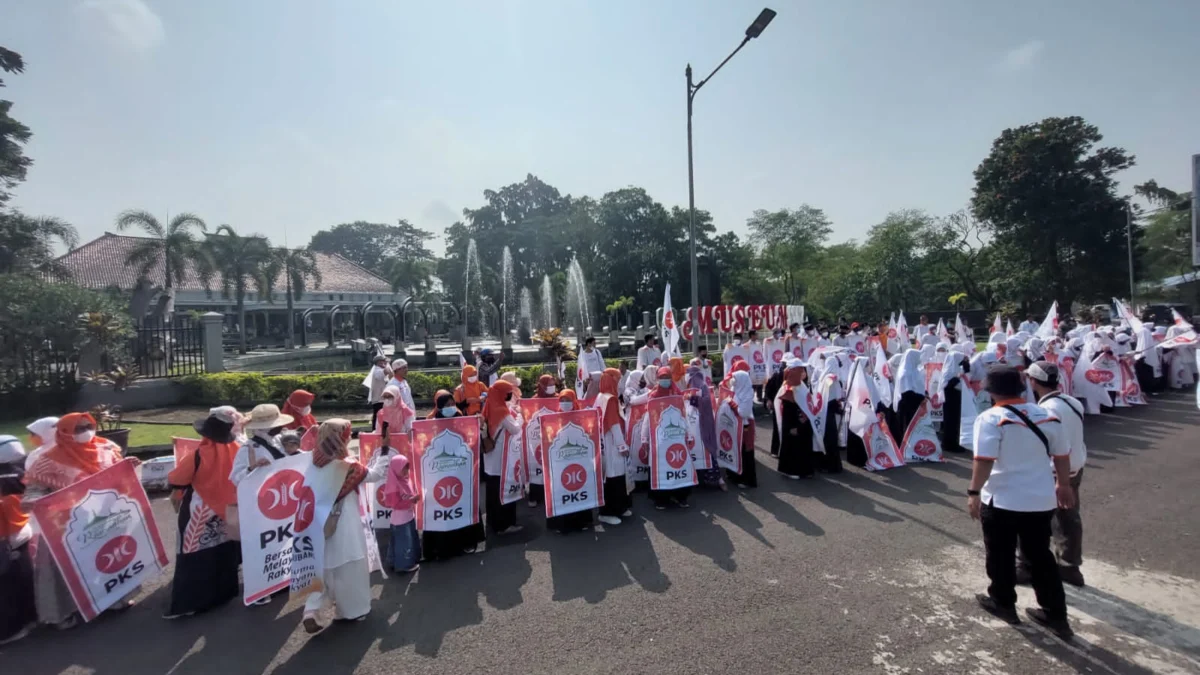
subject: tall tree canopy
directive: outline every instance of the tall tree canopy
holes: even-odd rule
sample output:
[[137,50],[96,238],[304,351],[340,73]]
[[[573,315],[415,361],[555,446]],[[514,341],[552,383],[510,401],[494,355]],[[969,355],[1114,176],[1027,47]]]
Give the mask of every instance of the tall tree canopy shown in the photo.
[[[12,101],[0,99],[0,206],[4,205],[11,197],[11,191],[16,185],[25,180],[28,167],[32,164],[32,160],[24,155],[23,146],[28,142],[32,135],[29,128],[10,116]],[[0,68],[6,73],[22,73],[25,67],[22,55],[0,46]],[[4,87],[3,79],[0,79],[0,88]]]
[[308,247],[314,251],[339,255],[376,273],[385,273],[390,259],[398,258],[402,260],[432,260],[433,255],[426,245],[433,235],[429,232],[413,225],[401,218],[396,225],[358,221],[340,224],[329,230],[325,230],[315,233]]
[[1119,295],[1126,285],[1124,276],[1113,273],[1126,267],[1126,203],[1117,195],[1114,174],[1134,165],[1134,157],[1118,147],[1096,147],[1103,138],[1098,129],[1079,117],[1052,117],[1033,124],[1005,130],[993,144],[991,151],[975,171],[976,184],[972,201],[973,214],[988,225],[998,245],[1006,246],[1014,266],[1013,273],[1027,275],[1036,298],[1044,305],[1055,299],[1066,306],[1074,300],[1088,301]]

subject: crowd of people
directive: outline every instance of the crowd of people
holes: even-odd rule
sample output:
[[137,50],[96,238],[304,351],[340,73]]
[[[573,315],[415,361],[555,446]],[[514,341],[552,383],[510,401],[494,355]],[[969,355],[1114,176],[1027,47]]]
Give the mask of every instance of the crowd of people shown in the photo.
[[[1082,433],[1082,417],[1122,405],[1121,396],[1072,377],[1103,357],[1132,361],[1144,392],[1191,386],[1196,382],[1195,333],[1182,319],[1169,329],[1143,325],[1022,325],[1026,332],[994,327],[985,349],[977,349],[970,330],[957,320],[954,329],[922,319],[910,332],[902,317],[869,328],[854,322],[823,330],[817,324],[793,325],[760,340],[756,331],[734,334],[722,352],[724,375],[714,381],[714,364],[701,344],[691,360],[660,348],[657,335],[647,335],[635,361],[608,368],[592,337],[584,341],[574,388],[566,388],[561,372],[539,376],[532,396],[556,400],[558,411],[597,407],[603,460],[598,467],[604,498],[597,520],[613,528],[634,515],[633,491],[646,490],[653,509],[688,508],[692,487],[650,490],[645,475],[630,473],[651,443],[647,403],[662,397],[681,397],[687,409],[689,443],[710,458],[697,472],[699,487],[719,491],[757,487],[755,405],[762,406],[772,420],[769,450],[781,475],[796,480],[843,470],[843,462],[873,468],[863,437],[847,431],[855,373],[873,373],[870,414],[899,442],[928,398],[944,408],[940,436],[943,450],[976,454],[967,509],[982,521],[992,585],[980,605],[1007,620],[1015,620],[1015,583],[1031,580],[1043,610],[1036,619],[1068,635],[1061,581],[1082,585],[1079,491],[1086,454]],[[449,532],[417,531],[414,512],[422,495],[413,480],[413,457],[392,446],[396,435],[410,435],[417,413],[404,360],[378,356],[363,381],[373,413],[368,431],[379,434],[383,445],[368,462],[353,455],[354,428],[344,419],[315,420],[313,392],[295,391],[281,405],[261,404],[244,414],[229,406],[216,407],[193,425],[202,440],[168,475],[180,531],[167,619],[178,619],[218,607],[239,596],[238,485],[257,470],[305,452],[341,486],[325,529],[323,588],[306,597],[302,626],[309,634],[322,631],[321,609],[333,605],[336,620],[362,620],[370,610],[369,550],[377,544],[385,568],[401,575],[415,572],[421,563],[474,553],[488,536],[512,536],[540,514],[501,497],[503,465],[499,449],[528,422],[520,415],[521,382],[513,372],[499,373],[502,358],[485,350],[461,369],[459,385],[434,394],[430,420],[477,416],[482,431],[480,477],[485,494],[482,519]],[[30,453],[14,437],[0,439],[0,642],[21,639],[39,622],[65,630],[80,621],[62,578],[44,546],[30,556],[29,503],[122,461],[121,448],[96,435],[96,421],[86,414],[74,413],[29,424]],[[342,508],[345,499],[376,483],[391,511],[389,527],[374,529],[377,541],[368,541],[358,508]],[[741,425],[740,470],[719,467],[715,411],[726,404]],[[595,514],[586,510],[548,518],[546,528],[564,534],[593,527]],[[527,506],[540,507],[546,498],[541,484],[525,484]],[[963,406],[976,406],[981,390],[987,400],[966,429],[960,423]],[[1059,539],[1057,553],[1049,552],[1051,532]],[[930,363],[939,364],[938,377],[928,378]]]

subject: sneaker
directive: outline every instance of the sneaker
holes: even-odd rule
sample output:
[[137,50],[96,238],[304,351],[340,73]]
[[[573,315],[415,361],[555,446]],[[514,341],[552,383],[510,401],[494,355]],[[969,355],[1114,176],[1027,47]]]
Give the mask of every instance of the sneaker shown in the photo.
[[251,603],[252,606],[260,606],[269,605],[271,602],[271,596],[265,596]]
[[1078,566],[1073,566],[1059,565],[1059,571],[1060,577],[1063,582],[1073,586],[1081,588],[1085,586],[1084,578]]
[[976,594],[976,599],[979,605],[987,612],[1011,625],[1019,625],[1020,621],[1015,606],[1002,606],[987,594]]
[[[193,616],[196,612],[184,612],[186,613],[172,614],[165,614],[161,617],[166,620],[173,620]],[[60,626],[60,630],[62,629]]]
[[1028,567],[1022,565],[1018,565],[1015,574],[1015,584],[1020,585],[1027,586],[1032,584],[1032,574]]
[[496,533],[499,536],[505,536],[518,533],[524,529],[523,526],[517,525],[512,525]]
[[[785,477],[792,480],[798,480],[802,477],[801,476],[797,475],[786,474]],[[746,486],[741,486],[744,487]]]
[[1052,619],[1046,615],[1045,609],[1037,608],[1026,608],[1026,615],[1037,623],[1047,628],[1063,641],[1070,641],[1074,634],[1066,618]]
[[678,507],[681,508],[685,509],[690,508],[690,504],[686,501],[682,500],[676,502]]
[[36,626],[36,622],[31,622],[16,633],[0,641],[0,645],[10,644],[11,643],[16,642],[28,636],[33,631]]
[[664,511],[668,508],[664,505],[660,504],[655,504],[654,506],[655,510]]
[[399,572],[407,574],[416,572],[420,569],[420,565],[418,564],[406,569],[399,570]]
[[632,510],[630,509],[626,509],[621,515],[621,517],[625,517],[626,518],[631,517],[634,515]]
[[536,508],[538,507],[538,503],[536,501],[530,500],[526,504],[531,508]]
[[310,616],[303,619],[302,624],[306,633],[310,635],[314,635],[321,632],[325,627],[318,623],[315,617]]
[[613,526],[621,524],[621,520],[617,517],[604,515],[600,515],[598,519],[602,524]]

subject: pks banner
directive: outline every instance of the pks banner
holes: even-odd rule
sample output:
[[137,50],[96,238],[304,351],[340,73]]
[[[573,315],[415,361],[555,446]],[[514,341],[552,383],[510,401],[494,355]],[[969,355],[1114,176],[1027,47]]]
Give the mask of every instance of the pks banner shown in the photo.
[[545,485],[545,510],[548,518],[591,509],[603,505],[602,453],[598,417],[590,410],[575,410],[567,412],[549,413],[543,417],[541,425],[543,462],[547,479]]
[[883,413],[877,413],[876,421],[866,427],[861,437],[865,446],[867,457],[867,462],[864,468],[870,471],[879,471],[891,469],[905,464],[903,457],[885,421]]
[[[390,529],[391,523],[392,509],[383,505],[382,494],[387,478],[366,488],[366,503],[370,517],[372,529]],[[371,433],[359,433],[359,457],[366,467],[374,460],[382,442],[381,434]],[[411,466],[415,465],[411,447],[411,441],[408,434],[391,433],[389,437],[389,443],[393,449],[407,456]]]
[[519,403],[524,420],[525,465],[528,484],[544,485],[544,476],[541,454],[541,419],[544,415],[559,411],[558,398],[521,398]]
[[717,440],[717,461],[720,468],[728,469],[737,474],[742,474],[742,455],[741,451],[742,443],[743,426],[739,417],[733,410],[730,399],[726,398],[722,400],[717,410],[716,428]]
[[650,453],[649,444],[644,444],[642,432],[647,421],[648,403],[644,403],[629,406],[626,428],[626,443],[630,450],[630,464],[632,468],[635,482],[645,482],[650,481]]
[[711,468],[711,457],[701,441],[700,418],[700,413],[698,408],[685,401],[689,432],[687,445],[694,467],[698,470]]
[[480,437],[479,418],[475,416],[465,417],[460,417],[414,421],[412,447],[416,458],[414,475],[418,492],[421,496],[416,509],[418,528],[423,531],[451,531],[477,523],[479,518],[479,445]]
[[502,461],[503,475],[501,479],[501,504],[507,504],[515,502],[525,497],[526,477],[524,431],[524,425],[518,410],[510,409],[510,416],[515,420],[518,431],[514,433],[505,434],[505,442],[503,447],[494,449],[502,453]]
[[84,621],[90,621],[133,591],[141,584],[157,576],[169,562],[145,492],[130,461],[122,461],[79,482],[50,494],[34,502],[31,513],[41,534],[40,545],[47,546]]
[[694,486],[699,482],[687,448],[687,426],[683,399],[680,395],[651,399],[648,403],[650,454],[650,476],[652,489],[663,490]]
[[289,587],[291,578],[291,562],[294,551],[311,552],[311,532],[297,538],[293,529],[297,522],[307,525],[304,519],[296,519],[302,501],[309,510],[314,499],[311,489],[305,486],[303,472],[312,462],[311,455],[303,453],[287,457],[255,470],[239,483],[237,490],[243,573],[243,598],[246,605]]
[[921,404],[909,425],[903,441],[903,458],[906,463],[913,461],[942,462],[942,448],[931,419],[929,400],[925,400]]
[[930,404],[930,418],[932,422],[939,423],[943,421],[944,415],[944,393],[941,388],[941,375],[943,364],[939,362],[924,363],[925,375],[925,391],[927,400]]

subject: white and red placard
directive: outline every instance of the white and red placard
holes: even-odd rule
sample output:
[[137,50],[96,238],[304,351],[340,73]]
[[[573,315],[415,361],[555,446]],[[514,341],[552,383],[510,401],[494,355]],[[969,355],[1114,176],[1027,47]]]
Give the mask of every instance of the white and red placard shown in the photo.
[[941,374],[943,366],[941,362],[924,363],[925,375],[925,389],[926,399],[930,404],[930,419],[936,423],[942,422],[944,417],[944,393],[941,388]]
[[[294,546],[290,567],[290,598],[295,599],[304,598],[313,592],[324,592],[324,556],[326,539],[324,533],[324,526],[332,513],[349,468],[349,463],[336,461],[320,468],[310,460],[312,455],[308,455],[310,462],[303,467],[303,481],[299,491],[301,495],[293,521],[293,536],[308,546]],[[364,508],[357,514],[347,513],[350,509],[361,510],[357,503],[346,503],[341,517],[353,517],[366,516]],[[367,546],[375,544],[374,536],[367,532]]]
[[173,453],[176,466],[180,466],[184,457],[195,451],[199,446],[201,442],[199,439],[172,437]]
[[931,419],[929,400],[925,400],[921,404],[911,421],[905,435],[902,446],[903,458],[906,463],[914,461],[937,462],[943,461],[941,445]]
[[812,426],[813,434],[813,452],[826,453],[824,438],[827,421],[827,406],[828,402],[820,391],[815,391],[809,388],[807,384],[800,384],[794,391],[795,401]]
[[479,461],[480,422],[478,416],[414,421],[412,447],[416,461],[414,475],[419,498],[416,509],[418,529],[425,531],[453,531],[479,522]]
[[130,461],[126,460],[33,502],[31,513],[41,534],[40,545],[47,546],[84,621],[90,621],[133,591],[141,584],[159,575],[169,562],[145,492]]
[[519,402],[524,421],[524,436],[526,479],[528,484],[543,485],[544,481],[541,453],[541,442],[542,438],[540,426],[541,419],[544,415],[559,411],[559,403],[557,398],[549,397],[545,398],[521,398]]
[[717,409],[716,427],[717,445],[717,462],[719,467],[730,470],[737,474],[742,474],[742,454],[741,450],[743,429],[742,420],[733,410],[730,399],[724,398]]
[[301,438],[301,449],[307,452],[312,452],[316,448],[318,437],[318,425],[313,425],[307,429]]
[[883,414],[877,413],[876,421],[866,427],[861,436],[864,444],[867,456],[867,462],[864,468],[870,471],[881,471],[903,466],[905,462],[902,454],[886,423]]
[[1075,358],[1069,355],[1065,355],[1058,358],[1057,365],[1060,371],[1059,383],[1058,388],[1060,392],[1069,395],[1073,395],[1074,388],[1073,384],[1074,380],[1074,371],[1076,364]]
[[[371,485],[369,490],[366,490],[366,502],[371,524],[373,529],[390,529],[391,523],[392,509],[383,504],[382,495],[387,478]],[[370,466],[382,442],[381,434],[371,433],[359,433],[359,459],[366,466]],[[389,443],[391,448],[408,457],[411,467],[415,464],[411,448],[411,441],[408,434],[391,433],[389,437]]]
[[701,422],[699,409],[685,400],[689,433],[687,440],[687,446],[694,467],[698,470],[712,468],[712,462],[711,457],[702,443],[700,426]]
[[1123,355],[1120,359],[1121,383],[1121,396],[1126,404],[1130,406],[1137,405],[1146,405],[1146,400],[1139,383],[1133,363],[1132,357]]
[[[307,525],[314,500],[312,490],[304,485],[304,472],[312,462],[312,456],[306,453],[286,457],[254,470],[237,487],[243,578],[243,599],[247,605],[290,586],[292,557],[295,551],[308,552],[311,547],[311,531],[297,539],[294,528],[296,524]],[[297,518],[302,502],[305,510],[305,517]]]
[[543,417],[541,425],[543,464],[546,476],[545,489],[545,511],[548,518],[591,509],[603,505],[602,450],[600,440],[600,419],[589,410],[574,410],[567,412],[548,413]]
[[516,423],[517,432],[503,434],[505,438],[503,447],[498,447],[494,450],[502,453],[501,462],[502,468],[500,500],[502,504],[513,503],[522,499],[526,492],[526,471],[524,433],[524,424],[518,409],[514,405],[510,410],[510,416]]
[[753,385],[760,386],[764,385],[769,375],[769,367],[767,354],[761,343],[751,343],[747,347],[751,379]]
[[855,358],[867,356],[868,352],[868,344],[865,336],[855,333],[851,333],[846,336],[848,346],[848,350]]
[[683,398],[679,395],[651,399],[648,403],[651,488],[655,490],[667,490],[697,485],[698,478],[687,449],[687,424]]
[[773,374],[782,367],[783,357],[786,352],[786,338],[776,338],[772,337],[763,340],[763,351],[765,355],[768,366],[768,375]]
[[630,450],[630,461],[635,482],[645,482],[650,481],[650,447],[648,443],[643,443],[642,429],[647,422],[648,403],[630,405],[627,415],[626,434],[626,443]]

